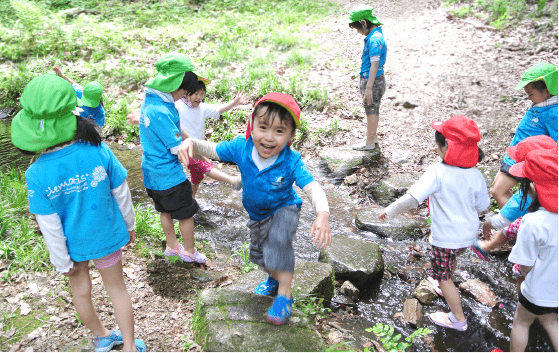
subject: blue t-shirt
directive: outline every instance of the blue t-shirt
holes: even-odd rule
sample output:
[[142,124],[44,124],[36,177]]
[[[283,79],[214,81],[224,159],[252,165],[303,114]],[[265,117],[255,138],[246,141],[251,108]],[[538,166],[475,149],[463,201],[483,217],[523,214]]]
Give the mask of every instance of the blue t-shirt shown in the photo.
[[95,146],[88,143],[77,142],[60,150],[41,155],[28,169],[25,174],[27,183],[30,212],[41,215],[59,214],[69,253],[72,260],[77,262],[101,258],[115,252],[126,244],[130,237],[121,212],[110,190],[120,186],[126,180],[127,172],[106,144]]
[[[100,103],[99,107],[93,108],[85,106],[80,106],[84,110],[80,114],[81,117],[90,119],[94,121],[97,125],[103,127],[105,124],[105,112],[103,107]],[[81,99],[83,94],[83,87],[75,82],[72,86],[77,94],[77,97]]]
[[242,135],[233,140],[221,142],[217,145],[216,150],[220,159],[225,162],[232,162],[237,164],[242,176],[243,191],[242,202],[252,221],[261,221],[271,216],[280,208],[291,205],[296,205],[300,208],[302,204],[302,200],[297,194],[293,186],[294,182],[299,188],[303,188],[309,183],[313,181],[313,177],[304,164],[299,153],[286,146],[280,153],[276,161],[271,166],[260,171],[252,159],[252,150],[254,146],[251,136],[247,141]]
[[139,125],[140,141],[143,149],[142,160],[143,181],[146,188],[153,190],[167,190],[187,180],[187,177],[179,160],[177,155],[172,154],[170,149],[179,146],[182,141],[182,137],[180,127],[180,120],[178,112],[173,102],[164,101],[161,97],[154,93],[150,92],[146,92],[146,96],[141,108]]
[[[515,134],[509,146],[515,146],[524,139],[532,136],[545,135],[549,136],[556,141],[558,140],[558,105],[556,104],[544,107],[533,107],[528,109],[518,126]],[[507,165],[512,166],[517,162],[505,153],[504,161]]]
[[529,195],[527,195],[527,199],[525,204],[523,208],[520,207],[523,192],[520,190],[514,194],[503,207],[500,212],[505,218],[511,222],[513,222],[517,219],[523,216],[527,213],[527,210],[533,201]]
[[379,66],[375,77],[378,77],[384,73],[384,69],[383,67],[385,63],[387,54],[387,48],[381,27],[377,27],[369,33],[366,37],[364,41],[365,43],[362,56],[362,62],[360,72],[360,77],[368,79],[369,77],[369,72],[371,67],[371,63],[370,58],[374,56],[380,56]]

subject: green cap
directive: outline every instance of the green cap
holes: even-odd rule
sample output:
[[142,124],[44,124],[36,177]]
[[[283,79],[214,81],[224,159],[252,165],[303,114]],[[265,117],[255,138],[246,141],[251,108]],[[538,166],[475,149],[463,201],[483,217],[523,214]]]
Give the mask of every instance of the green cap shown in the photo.
[[78,97],[78,106],[84,106],[92,108],[96,108],[99,106],[103,90],[103,86],[99,83],[95,81],[93,81],[86,84],[83,90],[82,98],[80,100]]
[[524,72],[520,81],[515,88],[517,90],[524,88],[528,84],[540,80],[544,81],[550,94],[553,95],[558,95],[558,72],[557,67],[552,64],[548,63],[539,63],[529,68],[529,69]]
[[72,140],[75,134],[77,123],[76,116],[71,112],[77,107],[77,96],[70,83],[54,74],[45,74],[34,78],[29,82],[23,91],[20,100],[23,109],[14,117],[11,127],[11,138],[14,145],[22,150],[31,151],[40,151],[64,142]]
[[354,7],[351,11],[349,17],[349,23],[350,23],[367,19],[373,24],[379,26],[383,24],[373,15],[373,8],[370,6],[361,4]]
[[146,83],[146,86],[166,93],[174,92],[179,88],[184,78],[185,72],[194,71],[194,67],[191,61],[186,55],[177,53],[170,53],[157,60],[156,65],[157,75]]

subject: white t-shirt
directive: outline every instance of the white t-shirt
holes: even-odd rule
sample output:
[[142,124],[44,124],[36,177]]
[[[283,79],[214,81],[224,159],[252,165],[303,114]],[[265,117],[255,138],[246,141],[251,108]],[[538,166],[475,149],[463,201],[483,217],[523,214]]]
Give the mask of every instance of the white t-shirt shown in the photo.
[[558,214],[550,212],[542,207],[538,211],[526,214],[523,218],[520,225],[516,242],[508,258],[511,262],[526,266],[532,267],[521,287],[522,294],[532,303],[539,306],[548,307],[558,307]]
[[421,204],[428,196],[431,221],[431,228],[430,243],[435,246],[448,249],[457,249],[471,246],[477,239],[479,224],[479,214],[488,208],[490,203],[485,180],[478,168],[462,168],[445,164],[441,162],[429,166],[426,171],[421,177],[407,192]]
[[219,118],[220,115],[218,106],[207,104],[202,102],[197,108],[190,108],[181,100],[175,101],[175,106],[179,112],[181,128],[184,128],[191,138],[205,140],[205,118]]

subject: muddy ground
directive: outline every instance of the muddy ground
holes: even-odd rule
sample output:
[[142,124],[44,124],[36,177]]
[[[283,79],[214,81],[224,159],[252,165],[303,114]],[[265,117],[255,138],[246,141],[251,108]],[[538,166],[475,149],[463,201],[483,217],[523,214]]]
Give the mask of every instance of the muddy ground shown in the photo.
[[[481,20],[453,18],[438,0],[379,0],[374,3],[376,14],[384,24],[383,29],[389,50],[386,65],[387,91],[382,101],[380,116],[379,136],[381,151],[390,161],[388,173],[420,173],[431,163],[437,161],[433,131],[429,122],[446,119],[453,115],[466,115],[476,121],[482,134],[480,146],[488,156],[480,165],[495,172],[521,117],[530,104],[522,91],[515,91],[514,87],[525,69],[540,61],[557,64],[557,24],[551,29],[544,27],[545,21],[537,22],[528,17],[514,28],[499,32]],[[203,268],[220,273],[218,280],[202,283],[192,278],[193,268],[173,267],[163,260],[139,258],[133,251],[125,251],[124,268],[135,311],[136,336],[145,340],[149,351],[195,351],[201,348],[193,342],[190,323],[198,290],[213,286],[225,286],[235,280],[239,273],[238,267],[220,257],[215,257]],[[336,118],[341,129],[333,138],[318,137],[324,146],[337,146],[356,143],[365,137],[365,123],[358,87],[358,70],[364,37],[347,28],[347,10],[358,2],[339,0],[346,10],[316,26],[326,29],[316,39],[327,47],[317,58],[312,75],[317,85],[327,87],[337,108],[329,107],[323,112],[307,112],[311,131],[330,126]],[[15,351],[56,351],[93,350],[89,332],[76,318],[64,277],[54,272],[46,274],[28,274],[0,287],[0,295],[4,298],[2,311],[8,314],[21,312],[21,321],[43,312],[38,318],[45,323],[23,338],[17,331],[2,331],[3,341]],[[101,319],[111,330],[116,324],[98,273],[93,271],[93,297]],[[358,172],[362,182],[345,190],[360,199],[364,205],[373,204],[365,187],[377,177],[366,177]],[[316,156],[321,146],[309,141],[302,149],[303,154]],[[319,322],[320,331],[328,338],[334,327]]]

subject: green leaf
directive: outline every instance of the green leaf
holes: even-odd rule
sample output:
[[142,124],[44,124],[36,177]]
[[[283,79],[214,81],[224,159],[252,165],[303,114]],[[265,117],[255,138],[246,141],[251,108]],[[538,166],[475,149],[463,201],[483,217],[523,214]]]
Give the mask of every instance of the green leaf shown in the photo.
[[9,186],[14,189],[19,190],[24,190],[24,188],[22,184],[16,181],[11,181],[10,183],[9,181]]

